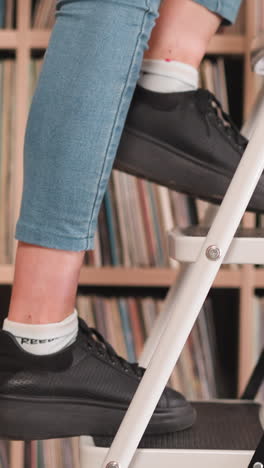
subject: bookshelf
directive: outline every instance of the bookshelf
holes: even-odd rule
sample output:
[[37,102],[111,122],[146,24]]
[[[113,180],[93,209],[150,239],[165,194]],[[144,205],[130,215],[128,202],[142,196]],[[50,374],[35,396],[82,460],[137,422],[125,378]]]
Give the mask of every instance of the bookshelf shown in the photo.
[[[86,267],[84,266],[81,271],[79,285],[104,286],[123,286],[132,287],[136,286],[153,287],[170,287],[177,278],[180,273],[170,268],[141,268],[133,267],[129,268],[117,267]],[[222,269],[219,273],[214,283],[214,287],[223,288],[239,288],[241,284],[242,273],[242,269],[238,270],[226,270]],[[0,271],[0,284],[12,284],[14,273],[14,267],[11,265],[2,265]],[[258,271],[256,275],[258,279],[258,288],[264,285],[264,272]]]
[[[16,29],[0,29],[0,50],[14,50],[16,58],[16,82],[15,91],[16,95],[15,138],[15,206],[12,214],[14,222],[18,218],[22,188],[23,160],[23,148],[24,134],[28,110],[28,94],[30,86],[30,64],[31,52],[38,49],[45,49],[48,45],[51,31],[43,29],[31,29],[31,0],[17,0],[16,21]],[[244,266],[239,269],[229,270],[225,268],[221,269],[214,283],[215,288],[237,288],[240,293],[239,368],[239,391],[243,388],[251,369],[251,345],[248,330],[252,328],[250,316],[253,305],[254,293],[255,288],[264,288],[264,269],[257,269],[252,266]],[[135,268],[105,267],[97,268],[84,266],[81,271],[79,285],[104,286],[124,286],[169,287],[177,279],[178,271],[168,268]],[[237,34],[218,34],[212,39],[207,53],[217,55],[237,55],[244,58],[244,117],[248,116],[255,97],[255,82],[250,66],[250,42],[254,35],[256,1],[245,0],[245,32]],[[14,265],[6,264],[0,265],[0,284],[12,284],[14,273]],[[23,458],[17,454],[22,452],[21,443],[13,443],[17,449],[15,453],[12,449],[11,467],[19,468]],[[254,215],[246,214],[244,218],[244,224],[249,227],[254,225]],[[15,252],[17,241],[13,241],[13,251]]]
[[[14,50],[16,55],[16,124],[15,147],[15,183],[16,191],[15,198],[16,202],[13,214],[14,224],[19,212],[22,187],[23,161],[23,147],[24,133],[28,110],[28,95],[30,75],[29,68],[31,50],[46,48],[50,37],[50,31],[43,29],[31,29],[31,0],[17,0],[17,29],[0,29],[0,50]],[[111,268],[107,267],[97,268],[83,266],[79,284],[132,286],[139,285],[154,287],[171,285],[177,273],[170,269],[161,268]],[[250,68],[250,41],[254,34],[255,3],[250,0],[246,0],[245,34],[219,34],[214,37],[209,46],[208,53],[213,54],[244,56],[245,83],[244,90],[244,115],[247,116],[254,99],[254,78]],[[232,287],[239,288],[241,293],[242,329],[243,331],[243,317],[250,314],[250,309],[252,290],[256,287],[264,287],[264,272],[259,270],[255,273],[253,267],[246,266],[238,271],[231,271],[224,269],[220,271],[214,283],[214,287]],[[14,265],[0,265],[0,284],[12,284],[14,272]],[[240,388],[242,387],[249,372],[249,366],[247,366],[247,359],[242,359],[243,363],[240,367]],[[244,333],[240,334],[241,351],[242,355],[249,355],[244,346]],[[246,226],[252,226],[254,222],[253,216],[248,213],[245,217]],[[16,247],[16,240],[14,240],[14,252]]]

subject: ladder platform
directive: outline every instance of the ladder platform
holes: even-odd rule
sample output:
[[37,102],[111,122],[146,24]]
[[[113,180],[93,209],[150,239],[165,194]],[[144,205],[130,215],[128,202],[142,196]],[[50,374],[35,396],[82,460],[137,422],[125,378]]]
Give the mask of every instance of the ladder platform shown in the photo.
[[[208,402],[193,402],[192,404],[197,413],[197,420],[192,428],[179,432],[153,436],[143,436],[131,465],[132,468],[144,468],[148,467],[157,468],[164,466],[171,468],[178,466],[182,468],[193,468],[195,458],[195,467],[202,468],[212,466],[216,468],[247,468],[250,460],[263,434],[264,414],[260,404],[252,401],[238,400],[224,401],[219,400]],[[83,465],[92,468],[100,468],[113,439],[109,437],[81,437],[81,458]]]
[[[263,433],[263,429],[260,420],[261,405],[255,402],[246,402],[239,400],[231,402],[193,402],[192,405],[195,409],[197,414],[197,419],[192,428],[182,431],[155,436],[151,435],[143,436],[138,448],[169,449],[187,449],[192,450],[196,449],[205,450],[255,450]],[[94,437],[94,442],[96,446],[105,447],[110,447],[113,438],[109,437]]]
[[[233,240],[223,261],[223,263],[229,264],[233,263],[240,264],[264,264],[264,229],[260,228],[239,228]],[[169,253],[170,257],[181,262],[196,262],[209,230],[209,227],[191,226],[190,227],[180,230],[176,228],[168,233],[168,239]]]

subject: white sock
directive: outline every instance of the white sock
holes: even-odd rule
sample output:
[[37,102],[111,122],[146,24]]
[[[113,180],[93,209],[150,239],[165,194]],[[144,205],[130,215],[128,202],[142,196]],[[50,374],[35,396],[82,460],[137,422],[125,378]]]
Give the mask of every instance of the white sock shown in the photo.
[[48,355],[57,352],[73,343],[76,339],[78,331],[78,315],[75,308],[74,312],[64,320],[60,322],[45,324],[26,324],[12,321],[6,318],[3,325],[3,330],[10,332],[16,339],[22,348],[28,352],[37,355]]
[[191,65],[176,61],[144,59],[142,64],[141,71],[141,75],[138,84],[147,90],[164,93],[190,91],[198,88],[199,78],[198,70]]

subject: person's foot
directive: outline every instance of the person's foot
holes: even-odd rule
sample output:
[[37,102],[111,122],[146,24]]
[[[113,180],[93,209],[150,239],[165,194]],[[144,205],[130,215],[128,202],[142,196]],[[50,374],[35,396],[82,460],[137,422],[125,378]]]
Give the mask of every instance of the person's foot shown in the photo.
[[[79,333],[75,343],[56,353],[44,356],[37,356],[23,350],[16,340],[9,332],[0,330],[0,439],[27,440],[78,436],[82,435],[103,436],[115,434],[145,370],[135,364],[131,364],[117,355],[113,349],[101,336],[98,332],[88,327],[83,320],[79,319]],[[195,411],[181,394],[169,388],[166,388],[148,426],[146,433],[157,434],[178,431],[192,426],[195,419]]]
[[[211,202],[220,203],[224,196],[236,168],[247,145],[247,141],[240,133],[229,117],[222,109],[220,104],[209,91],[201,89],[190,91],[171,93],[160,93],[147,90],[141,87],[137,86],[130,108],[118,151],[114,164],[114,168],[165,186],[171,189]],[[248,208],[253,211],[264,211],[264,184],[262,179],[257,187]]]

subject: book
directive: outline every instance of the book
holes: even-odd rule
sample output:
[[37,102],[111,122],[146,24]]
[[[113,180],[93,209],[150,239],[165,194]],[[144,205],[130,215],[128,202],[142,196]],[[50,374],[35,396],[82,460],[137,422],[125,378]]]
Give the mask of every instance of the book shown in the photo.
[[105,208],[106,222],[108,226],[109,240],[111,256],[111,263],[113,266],[120,265],[120,250],[118,247],[118,243],[117,226],[115,222],[115,218],[116,214],[114,211],[113,202],[113,194],[111,181],[110,181],[104,197]]
[[118,305],[117,300],[115,297],[110,297],[109,300],[111,307],[110,316],[109,314],[108,320],[112,322],[114,332],[115,336],[115,341],[111,343],[118,354],[127,360],[128,356],[122,325],[122,322],[120,314]]
[[139,309],[137,303],[137,299],[133,297],[130,297],[126,300],[128,301],[128,305],[130,318],[131,329],[133,337],[135,353],[137,359],[138,359],[143,349],[144,343],[144,338],[142,326],[142,319],[140,319]]
[[157,198],[157,202],[160,208],[160,222],[163,228],[162,230],[164,237],[164,244],[165,242],[164,250],[164,254],[168,260],[167,264],[171,267],[176,269],[179,268],[179,262],[169,257],[168,244],[167,236],[170,230],[171,230],[176,226],[173,215],[170,197],[168,188],[162,186],[156,185]]
[[155,195],[154,188],[154,184],[148,183],[147,186],[148,191],[148,195],[150,202],[150,207],[153,223],[153,230],[155,235],[156,245],[155,265],[159,267],[165,266],[163,247],[162,241],[161,226],[160,222],[158,209],[157,205],[157,201]]
[[137,181],[137,186],[141,205],[142,209],[142,213],[144,226],[147,243],[148,251],[149,265],[154,267],[155,263],[155,253],[156,249],[155,240],[153,232],[153,226],[150,209],[150,204],[147,196],[146,183],[142,180],[138,178]]
[[111,246],[109,232],[108,227],[106,209],[105,202],[103,201],[101,208],[99,212],[98,222],[100,226],[99,233],[101,252],[102,257],[102,261],[104,265],[112,265]]
[[6,6],[6,0],[0,0],[0,28],[6,27],[5,26],[5,22]]
[[[4,0],[5,5],[4,8],[5,15],[4,24],[5,28],[9,29],[14,27],[14,20],[15,4],[15,0]],[[1,0],[2,2],[4,1],[2,0]]]
[[131,362],[135,362],[136,359],[135,354],[133,338],[132,331],[130,323],[128,309],[126,301],[124,298],[119,298],[118,301],[119,308],[122,326],[124,334],[126,344],[128,359]]
[[93,298],[94,310],[96,329],[106,338],[107,336],[107,329],[106,324],[105,311],[104,298],[99,296],[94,296]]
[[35,3],[33,10],[32,17],[32,24],[34,28],[44,29],[51,29],[53,26],[55,21],[55,17],[56,3],[54,0],[37,0]]
[[133,235],[135,239],[136,247],[136,254],[137,254],[134,264],[143,267],[149,265],[148,250],[148,241],[145,230],[144,225],[143,213],[138,190],[137,189],[137,181],[135,177],[131,176],[132,177],[128,177],[129,189],[131,196],[132,194],[131,204],[133,208],[131,215],[133,218]]
[[6,441],[0,440],[0,464],[1,468],[7,468],[9,467],[8,452],[8,442]]
[[120,183],[120,175],[117,171],[113,170],[112,174],[113,180],[113,185],[115,192],[116,198],[117,216],[119,224],[120,233],[120,237],[122,250],[122,254],[123,266],[127,267],[131,266],[131,261],[127,241],[126,231],[125,224],[125,215],[123,209],[122,195],[122,191]]

